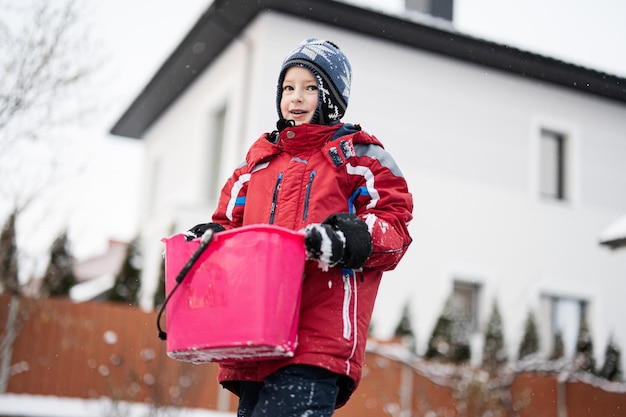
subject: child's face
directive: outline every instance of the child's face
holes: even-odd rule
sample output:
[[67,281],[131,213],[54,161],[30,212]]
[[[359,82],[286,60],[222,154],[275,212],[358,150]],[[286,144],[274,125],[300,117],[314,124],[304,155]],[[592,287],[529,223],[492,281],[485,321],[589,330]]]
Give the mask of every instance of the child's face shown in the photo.
[[293,66],[288,68],[285,74],[282,86],[282,95],[280,105],[281,112],[284,119],[293,120],[297,126],[305,123],[310,123],[314,115],[318,102],[318,92],[317,81],[313,74],[307,69],[299,66]]

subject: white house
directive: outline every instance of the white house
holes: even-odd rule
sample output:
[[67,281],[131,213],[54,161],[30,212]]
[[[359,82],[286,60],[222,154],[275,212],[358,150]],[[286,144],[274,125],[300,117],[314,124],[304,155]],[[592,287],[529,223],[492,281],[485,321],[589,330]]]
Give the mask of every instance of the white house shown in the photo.
[[414,242],[398,268],[385,276],[373,320],[375,336],[390,337],[406,303],[410,303],[418,349],[422,352],[446,300],[452,295],[472,316],[474,325],[473,352],[480,355],[481,333],[495,300],[502,313],[507,344],[514,358],[528,313],[533,312],[540,327],[542,352],[549,353],[555,332],[562,331],[567,353],[572,354],[581,317],[587,317],[599,358],[611,334],[622,348],[626,347],[626,252],[611,250],[598,242],[603,231],[626,212],[626,79],[458,33],[450,21],[412,12],[400,15],[385,14],[330,0],[261,0],[252,2],[215,0],[112,129],[112,133],[146,141],[145,187],[142,197],[145,304],[148,308],[161,263],[161,238],[210,219],[219,189],[233,168],[241,162],[248,146],[263,132],[273,130],[277,118],[275,103],[276,80],[283,57],[303,38],[318,37],[335,41],[348,56],[353,66],[352,94],[345,121],[358,123],[382,140],[402,169],[415,199],[414,219],[410,226]]

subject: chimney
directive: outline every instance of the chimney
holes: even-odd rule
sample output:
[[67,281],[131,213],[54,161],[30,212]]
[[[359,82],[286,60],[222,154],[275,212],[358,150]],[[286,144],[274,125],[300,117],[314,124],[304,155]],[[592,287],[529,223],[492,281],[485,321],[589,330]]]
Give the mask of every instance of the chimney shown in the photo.
[[415,11],[444,19],[448,21],[452,22],[453,18],[453,6],[454,0],[405,0],[405,9],[408,11]]

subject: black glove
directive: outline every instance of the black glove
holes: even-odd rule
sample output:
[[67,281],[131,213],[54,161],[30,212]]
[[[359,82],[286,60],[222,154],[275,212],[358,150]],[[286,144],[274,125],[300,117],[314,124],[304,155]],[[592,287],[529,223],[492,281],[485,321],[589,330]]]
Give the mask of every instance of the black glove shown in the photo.
[[305,236],[304,240],[306,251],[307,259],[317,260],[321,268],[326,271],[330,267],[337,265],[343,258],[345,251],[345,237],[342,232],[337,231],[331,226],[327,224],[310,224],[303,229]]
[[215,233],[220,232],[226,230],[223,226],[217,223],[212,222],[208,223],[202,223],[195,226],[188,230],[184,234],[186,241],[190,241],[196,238],[202,237],[206,231],[210,229]]
[[367,225],[362,220],[352,213],[338,213],[330,216],[320,224],[312,224],[305,227],[305,245],[308,259],[318,260],[321,267],[325,270],[330,267],[340,264],[347,268],[354,269],[359,269],[365,264],[373,249],[371,238]]

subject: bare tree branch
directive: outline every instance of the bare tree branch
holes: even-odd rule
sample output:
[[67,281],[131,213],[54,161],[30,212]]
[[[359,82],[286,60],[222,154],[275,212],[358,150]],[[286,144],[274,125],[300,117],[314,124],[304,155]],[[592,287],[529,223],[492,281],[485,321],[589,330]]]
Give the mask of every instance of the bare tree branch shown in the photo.
[[[97,62],[89,52],[88,37],[80,26],[78,2],[74,0],[53,1],[49,0],[33,0],[22,2],[0,0],[0,65],[4,75],[0,79],[0,175],[4,179],[0,184],[0,197],[14,204],[14,209],[20,210],[30,204],[41,189],[59,177],[58,169],[64,147],[64,136],[58,133],[61,127],[74,126],[88,114],[88,107],[80,102],[84,82],[94,72]],[[39,147],[32,146],[35,142],[44,144]]]

